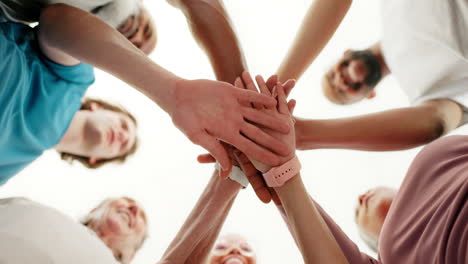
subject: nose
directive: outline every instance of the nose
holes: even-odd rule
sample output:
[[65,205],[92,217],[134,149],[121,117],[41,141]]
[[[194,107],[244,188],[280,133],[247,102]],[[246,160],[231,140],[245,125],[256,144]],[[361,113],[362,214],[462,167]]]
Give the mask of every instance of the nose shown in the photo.
[[364,198],[366,194],[362,194],[358,196],[358,201],[359,205],[362,205],[363,203]]
[[230,250],[229,254],[239,254],[240,256],[241,252],[238,247],[234,247]]
[[139,207],[136,205],[132,205],[129,207],[129,211],[132,212],[130,213],[136,217],[138,215],[139,211]]
[[355,82],[363,82],[366,76],[366,70],[365,66],[363,62],[359,60],[354,60],[350,62],[349,67],[349,72],[350,76],[354,83]]

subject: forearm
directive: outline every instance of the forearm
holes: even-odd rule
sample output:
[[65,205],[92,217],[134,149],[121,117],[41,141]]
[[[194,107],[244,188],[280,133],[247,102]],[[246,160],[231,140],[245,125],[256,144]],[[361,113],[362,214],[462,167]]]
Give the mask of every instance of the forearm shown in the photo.
[[333,263],[337,264],[342,263],[348,263],[346,258],[336,240],[308,194],[299,175],[297,175],[282,186],[275,189],[281,201],[286,212],[288,222],[291,228],[294,237],[302,254],[305,263]]
[[408,149],[425,144],[439,137],[454,127],[447,128],[441,120],[435,109],[431,107],[410,107],[408,108],[395,109],[383,112],[354,117],[328,120],[306,120],[298,119],[295,126],[296,132],[296,143],[298,149],[335,148],[353,149],[371,151],[384,151]]
[[351,0],[315,0],[307,12],[305,17],[293,43],[287,55],[281,64],[277,72],[280,81],[283,82],[289,79],[299,79],[306,69],[310,65],[333,35],[343,18],[346,14],[351,4]]
[[207,257],[212,245],[215,241],[233,203],[241,187],[239,184],[230,180],[222,180],[215,171],[210,181],[190,214],[174,239],[164,254],[161,263],[179,264],[186,263],[202,263]]
[[201,47],[206,53],[209,58],[215,73],[217,80],[233,83],[236,78],[246,69],[246,65],[239,41],[234,30],[231,22],[221,0],[178,0],[175,5],[181,9],[186,17],[187,21],[195,39]]
[[115,76],[136,88],[158,104],[161,108],[170,113],[173,100],[176,82],[179,78],[153,62],[142,52],[133,45],[121,34],[93,15],[79,9],[59,4],[45,8],[41,14],[40,25],[40,33],[52,47],[59,49],[82,62],[95,66]]

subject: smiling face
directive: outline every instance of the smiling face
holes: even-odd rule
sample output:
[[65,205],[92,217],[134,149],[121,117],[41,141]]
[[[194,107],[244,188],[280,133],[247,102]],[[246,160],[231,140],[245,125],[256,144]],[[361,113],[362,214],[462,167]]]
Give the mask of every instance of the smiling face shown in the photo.
[[125,197],[107,200],[102,203],[96,208],[92,210],[88,216],[85,224],[96,233],[99,237],[112,251],[116,259],[124,263],[129,263],[132,258],[145,239],[147,230],[147,221],[145,213],[141,206],[133,199]]
[[397,193],[397,190],[385,187],[376,187],[359,196],[358,199],[358,204],[356,208],[355,220],[357,225],[366,237],[373,240],[378,240],[382,229],[383,224],[393,201]]
[[124,155],[130,151],[136,142],[136,124],[127,114],[102,108],[98,104],[94,103],[89,110],[82,110],[85,120],[83,128],[83,135],[84,147],[86,150],[86,156],[96,159],[110,159]]
[[150,54],[154,49],[157,41],[156,36],[156,28],[153,20],[150,14],[145,8],[141,8],[139,14],[135,16],[131,16],[118,27],[118,31],[121,33],[131,42],[138,48],[147,54]]
[[242,237],[238,235],[230,234],[232,235],[225,235],[219,238],[217,242],[215,243],[208,261],[208,264],[256,264],[256,256],[254,251],[250,244]]
[[374,90],[373,89],[380,80],[382,76],[380,64],[376,55],[371,50],[355,51],[348,50],[344,54],[343,58],[334,65],[323,78],[322,85],[324,95],[331,101],[338,104],[350,104],[361,100],[364,98],[371,98],[375,96]]

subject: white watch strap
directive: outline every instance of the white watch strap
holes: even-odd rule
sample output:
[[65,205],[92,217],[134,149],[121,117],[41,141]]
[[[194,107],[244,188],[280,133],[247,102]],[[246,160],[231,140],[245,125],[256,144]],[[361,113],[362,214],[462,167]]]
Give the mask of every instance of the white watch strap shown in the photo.
[[[236,166],[232,166],[232,169],[228,177],[232,180],[238,183],[244,187],[242,188],[246,188],[249,184],[249,182],[247,178],[243,172],[240,168]],[[218,162],[215,165],[215,169],[220,170],[221,168]]]

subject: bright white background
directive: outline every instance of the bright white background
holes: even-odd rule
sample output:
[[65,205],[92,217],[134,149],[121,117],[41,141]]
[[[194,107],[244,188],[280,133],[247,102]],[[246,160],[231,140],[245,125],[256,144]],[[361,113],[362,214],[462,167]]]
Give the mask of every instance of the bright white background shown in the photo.
[[[176,233],[198,198],[212,173],[212,166],[196,164],[196,156],[204,151],[199,147],[192,145],[172,124],[167,115],[148,99],[125,84],[102,72],[96,70],[97,82],[89,90],[88,95],[105,98],[120,103],[136,115],[139,122],[140,149],[125,165],[110,165],[94,171],[86,169],[79,164],[69,165],[61,161],[55,151],[49,151],[1,188],[0,197],[25,196],[59,209],[73,217],[80,217],[105,197],[125,195],[135,198],[143,204],[150,220],[150,237],[133,263],[156,263]],[[303,151],[298,153],[303,165],[303,178],[310,193],[326,210],[363,251],[369,252],[368,248],[360,241],[353,220],[353,214],[358,194],[378,185],[399,186],[412,159],[419,149],[405,151],[380,153],[343,150],[319,150]],[[308,118],[332,118],[349,116],[405,106],[409,103],[393,78],[387,78],[377,89],[377,98],[348,107],[336,106],[326,101],[320,90],[320,77],[347,48],[361,48],[371,45],[380,38],[379,3],[375,0],[356,0],[338,31],[320,56],[305,74],[290,97],[297,99],[296,115]],[[283,1],[277,0],[226,0],[225,4],[231,16],[245,53],[250,71],[254,74],[270,75],[274,73],[292,41],[301,20],[312,0]],[[251,188],[240,192],[222,232],[239,233],[251,240],[258,253],[258,263],[302,263],[302,259],[274,206],[260,203]],[[146,0],[146,4],[155,17],[158,30],[158,46],[150,58],[181,77],[190,79],[214,77],[207,59],[192,38],[182,13],[162,0]],[[458,129],[455,133],[463,133],[467,129]]]

